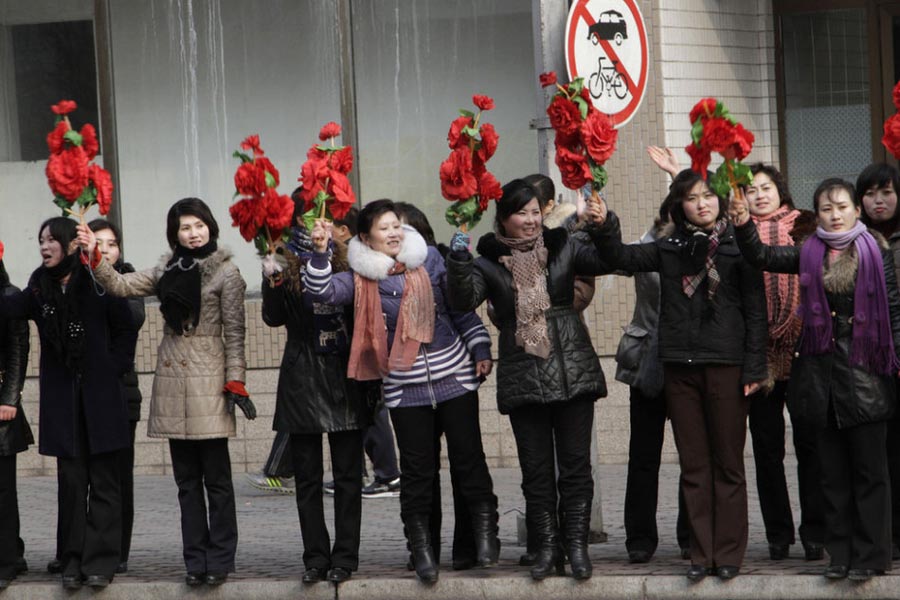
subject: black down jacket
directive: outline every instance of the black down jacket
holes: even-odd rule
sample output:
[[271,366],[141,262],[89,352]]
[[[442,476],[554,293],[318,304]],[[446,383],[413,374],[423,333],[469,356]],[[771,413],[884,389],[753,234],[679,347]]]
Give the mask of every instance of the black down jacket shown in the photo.
[[617,216],[610,211],[605,225],[593,235],[598,248],[616,269],[631,272],[660,272],[659,357],[662,362],[689,365],[742,365],[742,383],[746,384],[764,381],[767,376],[766,352],[767,332],[766,304],[762,274],[742,258],[731,224],[722,234],[714,260],[721,282],[713,298],[708,297],[708,277],[703,280],[698,290],[689,298],[683,290],[683,276],[697,274],[704,266],[708,248],[708,237],[677,230],[650,243],[622,245]]
[[551,230],[543,228],[544,243],[548,252],[547,287],[552,307],[545,312],[552,349],[549,357],[544,359],[528,354],[515,343],[516,319],[515,298],[512,275],[499,261],[500,256],[511,255],[510,249],[490,233],[480,239],[477,247],[480,257],[474,260],[470,254],[458,255],[452,252],[447,259],[449,301],[452,308],[461,311],[473,310],[487,299],[491,302],[500,333],[497,396],[499,412],[506,414],[521,406],[590,398],[594,400],[607,395],[605,379],[587,330],[573,306],[576,275],[593,276],[609,273],[611,269],[600,258],[595,248],[570,237],[567,231],[561,228]]
[[264,281],[262,287],[262,314],[264,322],[271,327],[286,326],[287,339],[279,372],[273,430],[291,434],[305,434],[361,430],[369,425],[371,412],[368,407],[362,384],[347,378],[346,371],[349,353],[347,349],[336,352],[317,352],[317,329],[314,325],[314,305],[292,289],[289,281],[274,287]]
[[[887,420],[894,414],[896,401],[895,378],[871,373],[859,367],[849,365],[850,345],[852,338],[857,258],[854,250],[850,250],[839,257],[825,272],[823,282],[832,319],[832,331],[835,341],[834,352],[818,355],[801,355],[795,351],[788,388],[788,405],[792,418],[815,428],[825,428],[831,404],[838,428],[846,428],[862,424]],[[755,226],[751,223],[736,229],[741,249],[748,261],[772,272],[799,273],[800,248],[792,246],[766,246],[761,243]],[[900,301],[893,259],[890,251],[882,248],[882,256],[895,352],[900,350]],[[882,241],[880,234],[873,233],[877,240]]]
[[[34,443],[32,432],[25,416],[21,401],[21,392],[24,385],[29,351],[29,329],[27,321],[22,319],[0,319],[0,404],[17,407],[16,417],[10,421],[0,422],[0,456],[11,456],[26,450],[29,445]],[[9,284],[9,280],[2,262],[0,262],[0,294],[9,295],[19,292],[17,288]]]

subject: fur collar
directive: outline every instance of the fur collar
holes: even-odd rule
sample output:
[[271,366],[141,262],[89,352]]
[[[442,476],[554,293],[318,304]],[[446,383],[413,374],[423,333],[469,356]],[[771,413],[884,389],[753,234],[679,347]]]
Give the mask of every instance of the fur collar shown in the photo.
[[[491,232],[486,234],[480,238],[477,246],[477,250],[480,255],[496,262],[502,256],[507,256],[511,255],[511,251],[508,246],[497,240],[495,233]],[[543,233],[544,243],[550,258],[558,254],[565,245],[568,239],[568,232],[563,228],[549,229],[544,226]]]
[[550,214],[545,217],[543,221],[544,226],[550,229],[566,226],[568,225],[567,221],[574,216],[577,210],[576,204],[568,203],[556,203]]
[[[206,281],[214,275],[224,263],[228,262],[232,259],[233,255],[232,251],[227,248],[219,248],[207,257],[199,260],[199,267],[202,281]],[[164,273],[167,264],[173,256],[173,252],[168,252],[160,258],[158,268]]]
[[387,279],[391,270],[396,262],[402,262],[409,270],[424,265],[428,252],[428,247],[424,239],[415,229],[408,225],[404,225],[404,241],[396,260],[381,252],[374,251],[355,236],[350,240],[348,250],[348,261],[351,269],[368,279],[377,280]]
[[[858,259],[855,246],[851,246],[849,250],[840,254],[823,274],[823,285],[826,290],[835,294],[844,294],[853,293],[856,283],[856,278],[858,267]],[[868,231],[873,237],[881,250],[885,250],[889,247],[883,235],[870,227]]]

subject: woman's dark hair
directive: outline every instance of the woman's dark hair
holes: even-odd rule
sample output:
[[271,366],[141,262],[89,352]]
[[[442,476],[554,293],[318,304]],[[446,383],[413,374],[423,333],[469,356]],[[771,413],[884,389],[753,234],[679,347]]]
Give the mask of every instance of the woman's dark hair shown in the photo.
[[[688,222],[683,209],[683,203],[687,198],[689,193],[698,182],[702,182],[707,185],[711,173],[707,172],[706,178],[690,169],[685,169],[676,175],[669,188],[669,192],[660,209],[661,214],[664,206],[668,206],[672,221],[680,228]],[[728,199],[717,195],[719,207],[717,219],[724,218],[728,208]],[[716,192],[711,187],[710,191]]]
[[497,203],[495,217],[495,230],[505,236],[505,232],[502,223],[520,210],[532,200],[536,198],[542,212],[546,204],[535,187],[522,179],[515,179],[510,181],[502,187],[502,196]]
[[169,209],[167,217],[167,223],[166,236],[171,249],[175,249],[178,245],[178,240],[177,236],[180,226],[180,217],[185,216],[193,216],[204,222],[209,230],[209,242],[216,241],[219,235],[219,228],[217,222],[207,204],[200,199],[196,198],[185,198],[178,201]]
[[352,206],[342,219],[334,219],[334,225],[347,227],[351,235],[354,236],[358,233],[357,229],[359,210],[356,206]]
[[[875,163],[866,167],[857,178],[856,187],[857,205],[862,205],[862,199],[871,188],[880,189],[886,187],[891,184],[895,193],[900,194],[900,170],[893,166],[885,163]],[[895,207],[895,211],[887,223],[879,224],[879,230],[883,229],[890,235],[897,227],[900,217]],[[861,217],[862,221],[868,226],[874,226],[874,224],[863,209]]]
[[533,174],[522,178],[523,181],[533,186],[537,193],[538,197],[542,200],[544,204],[556,199],[555,186],[551,178],[542,174]]
[[784,177],[776,167],[758,162],[750,165],[751,172],[754,176],[760,173],[767,175],[773,182],[778,192],[782,206],[787,206],[791,209],[795,209],[793,199],[790,193]]
[[822,195],[826,195],[828,199],[833,199],[833,194],[837,191],[843,191],[847,192],[854,205],[858,208],[861,204],[859,198],[857,198],[856,191],[852,183],[840,178],[828,178],[818,185],[814,193],[813,198],[813,210],[818,214],[819,204],[819,199]]
[[404,202],[397,202],[393,204],[398,212],[398,216],[417,231],[425,240],[426,244],[430,246],[437,246],[434,232],[425,214],[419,208],[412,204]]
[[47,219],[41,225],[38,232],[38,239],[45,228],[49,228],[49,233],[62,247],[64,255],[69,253],[69,247],[71,243],[77,236],[76,226],[76,222],[69,218],[60,216]]
[[105,230],[109,230],[113,232],[116,242],[121,244],[122,240],[120,229],[113,223],[102,218],[98,218],[88,222],[88,227],[94,232]]
[[380,199],[369,202],[360,212],[357,221],[357,231],[359,234],[364,233],[368,235],[375,222],[384,214],[391,212],[398,215],[398,210],[392,200],[388,199]]

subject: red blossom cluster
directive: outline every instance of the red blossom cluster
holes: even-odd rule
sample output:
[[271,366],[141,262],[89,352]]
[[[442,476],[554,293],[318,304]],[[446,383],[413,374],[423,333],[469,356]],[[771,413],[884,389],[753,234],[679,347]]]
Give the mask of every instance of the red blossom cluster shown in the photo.
[[[887,150],[896,158],[900,159],[900,113],[895,113],[886,120],[884,124],[884,134],[882,139],[882,143]],[[898,82],[893,89],[892,99],[895,106],[900,112],[900,82]]]
[[301,167],[299,180],[302,186],[299,195],[303,200],[306,212],[304,219],[308,227],[312,229],[312,222],[317,218],[329,217],[333,219],[343,219],[349,210],[357,201],[348,176],[353,166],[353,155],[351,146],[336,146],[333,139],[341,135],[341,126],[334,122],[329,122],[320,129],[319,140],[323,142],[330,141],[330,145],[317,144],[310,147],[307,153],[307,159]]
[[261,254],[274,252],[272,245],[274,241],[282,237],[285,231],[291,227],[294,204],[290,197],[278,194],[276,189],[280,182],[280,175],[261,147],[258,135],[250,135],[240,143],[241,150],[252,152],[251,156],[237,150],[233,155],[243,161],[234,174],[235,196],[243,196],[229,208],[233,226],[238,227],[241,235],[246,241],[254,241]]
[[54,195],[54,203],[66,212],[72,212],[72,205],[78,203],[82,215],[91,206],[96,203],[101,215],[107,215],[112,203],[113,186],[110,174],[100,166],[92,162],[100,149],[95,128],[90,124],[85,124],[79,132],[73,129],[68,115],[78,107],[73,100],[63,100],[50,108],[57,116],[56,125],[46,138],[50,154],[45,171],[49,186]]
[[486,164],[498,148],[499,136],[491,123],[480,123],[483,111],[492,110],[495,106],[494,100],[488,96],[475,94],[472,99],[479,113],[463,109],[459,111],[460,115],[451,123],[447,138],[451,153],[440,166],[439,173],[442,196],[454,203],[444,214],[450,225],[469,228],[477,224],[488,207],[490,200],[498,200],[502,195],[501,185],[494,175],[487,170]]
[[749,155],[755,140],[754,135],[733,118],[726,107],[715,98],[702,98],[690,111],[689,118],[692,125],[691,133],[692,141],[685,149],[692,161],[691,169],[706,179],[713,152],[719,153],[725,160],[710,180],[710,187],[721,196],[727,196],[730,189],[738,191],[740,186],[749,184],[752,179],[749,167],[740,162]]
[[607,174],[603,166],[615,151],[618,133],[611,119],[593,106],[589,92],[584,86],[582,78],[578,78],[566,85],[559,85],[555,71],[539,75],[540,82],[543,87],[556,86],[557,90],[546,111],[555,133],[556,163],[560,171],[563,184],[570,189],[580,189],[590,181],[594,190],[599,191],[606,184]]

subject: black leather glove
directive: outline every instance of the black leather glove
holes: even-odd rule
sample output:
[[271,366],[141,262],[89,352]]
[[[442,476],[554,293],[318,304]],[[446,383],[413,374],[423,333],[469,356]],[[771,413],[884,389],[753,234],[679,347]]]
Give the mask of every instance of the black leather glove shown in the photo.
[[225,394],[227,403],[227,407],[230,414],[235,414],[235,405],[237,405],[242,411],[248,420],[252,420],[256,418],[257,414],[255,406],[249,397],[240,395],[226,390]]

